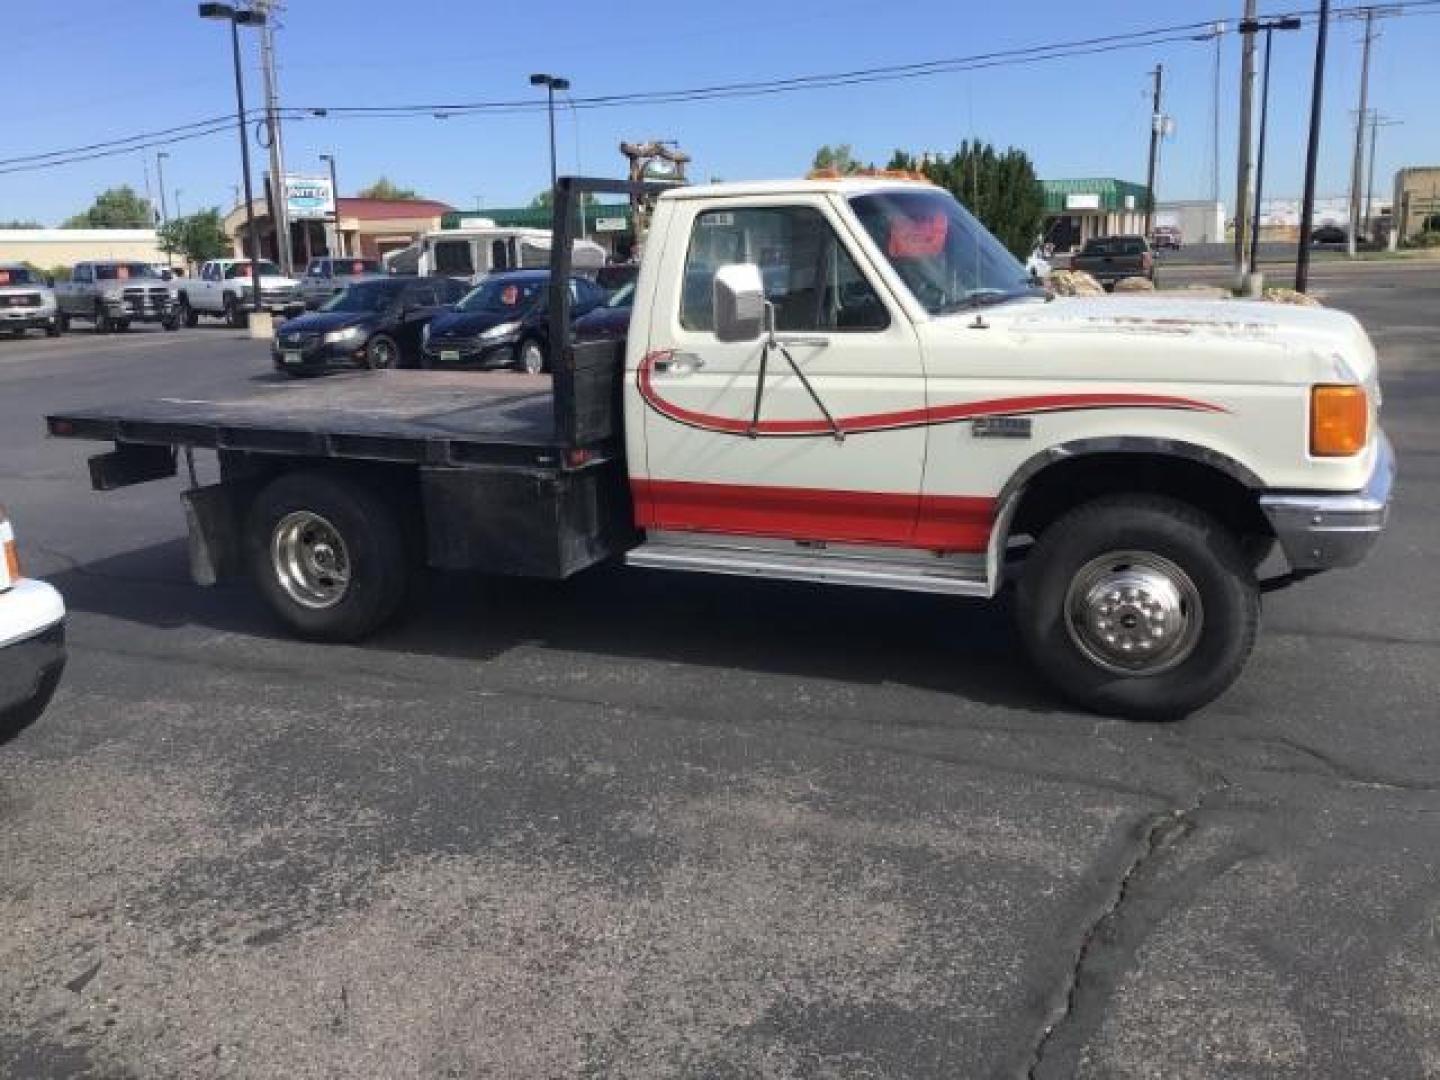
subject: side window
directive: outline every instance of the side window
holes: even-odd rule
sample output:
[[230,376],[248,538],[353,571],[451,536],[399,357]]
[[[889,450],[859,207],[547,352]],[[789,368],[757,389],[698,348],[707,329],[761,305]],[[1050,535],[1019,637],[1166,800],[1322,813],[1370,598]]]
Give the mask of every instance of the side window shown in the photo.
[[470,242],[465,240],[440,241],[434,245],[435,263],[435,271],[440,274],[469,275],[474,272]]
[[209,281],[217,280],[218,276],[216,263],[206,263],[202,270],[202,279]]
[[712,330],[712,294],[714,274],[723,265],[752,262],[761,268],[767,298],[774,307],[777,329],[789,331],[877,331],[889,326],[889,315],[882,301],[822,214],[812,207],[793,206],[705,211],[696,218],[687,255],[680,312],[681,325],[688,330]]
[[491,269],[496,270],[510,269],[511,264],[508,248],[504,239],[495,239],[491,245]]
[[424,307],[434,306],[437,302],[434,288],[429,285],[416,285],[411,287],[406,291],[405,302],[409,305]]
[[458,302],[468,290],[463,284],[453,279],[449,279],[439,284],[442,303],[451,304]]
[[76,264],[72,272],[72,279],[77,282],[87,282],[90,280],[89,273],[90,273],[88,264]]

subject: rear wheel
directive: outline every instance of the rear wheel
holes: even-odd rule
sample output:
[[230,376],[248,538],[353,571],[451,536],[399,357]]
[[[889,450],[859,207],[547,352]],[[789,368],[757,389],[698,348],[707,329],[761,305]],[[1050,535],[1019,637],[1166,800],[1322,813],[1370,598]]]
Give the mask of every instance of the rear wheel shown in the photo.
[[398,344],[391,336],[381,333],[372,337],[366,346],[364,361],[367,368],[374,370],[380,370],[397,367],[400,354]]
[[64,333],[66,326],[66,321],[62,313],[57,312],[57,314],[45,328],[46,335],[49,337],[57,337]]
[[237,297],[231,295],[224,298],[224,315],[227,326],[236,329],[244,329],[248,324],[248,313]]
[[93,322],[94,326],[94,331],[101,334],[110,333],[113,327],[113,322],[105,306],[97,303],[94,314]]
[[57,335],[65,333],[70,329],[70,316],[64,310],[58,310],[55,320],[55,331]]
[[1180,718],[1216,698],[1237,679],[1251,651],[1259,619],[1259,593],[1250,564],[1233,536],[1215,520],[1184,503],[1162,496],[1110,496],[1084,504],[1050,525],[1038,539],[1023,569],[1015,613],[1020,635],[1035,665],[1068,697],[1094,711],[1136,719],[1165,720]]
[[250,512],[248,540],[252,573],[272,609],[299,635],[317,640],[354,641],[369,635],[393,616],[404,598],[411,569],[396,512],[380,494],[340,476],[318,471],[304,471],[283,475],[260,492]]
[[179,301],[180,321],[188,328],[193,328],[198,324],[199,318],[198,314],[190,305],[187,298],[182,296]]

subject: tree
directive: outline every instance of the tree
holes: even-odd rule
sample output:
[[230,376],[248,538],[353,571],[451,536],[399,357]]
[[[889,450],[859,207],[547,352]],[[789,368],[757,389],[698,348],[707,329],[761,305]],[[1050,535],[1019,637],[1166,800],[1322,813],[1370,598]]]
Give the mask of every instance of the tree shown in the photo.
[[853,156],[852,146],[848,144],[838,144],[832,147],[827,143],[816,150],[811,167],[812,171],[832,171],[842,176],[856,174],[866,167]]
[[934,183],[947,189],[979,219],[1013,254],[1022,259],[1028,256],[1041,232],[1044,216],[1043,192],[1032,163],[1024,151],[1011,147],[1000,154],[991,144],[966,140],[951,158],[920,158],[897,149],[887,168],[921,173]]
[[414,201],[421,197],[412,189],[404,189],[397,186],[385,176],[381,175],[375,182],[359,191],[356,197],[365,198]]
[[189,263],[199,263],[225,256],[233,247],[223,228],[220,212],[217,207],[212,207],[193,214],[171,218],[159,231],[159,247],[168,254],[182,254]]
[[38,229],[43,227],[40,222],[29,219],[11,219],[9,220],[0,221],[0,229]]
[[97,228],[106,229],[137,228],[153,228],[155,224],[155,213],[149,201],[140,196],[128,185],[108,189],[97,195],[91,207],[63,222],[65,228]]

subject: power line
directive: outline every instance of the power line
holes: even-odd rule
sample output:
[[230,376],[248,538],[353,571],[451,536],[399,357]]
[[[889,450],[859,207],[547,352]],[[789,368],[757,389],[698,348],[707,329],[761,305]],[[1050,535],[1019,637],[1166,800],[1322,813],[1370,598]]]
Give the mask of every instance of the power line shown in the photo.
[[[934,60],[763,80],[755,80],[682,89],[642,91],[580,97],[570,101],[573,110],[644,105],[677,104],[759,96],[930,77],[957,72],[1042,63],[1057,60],[1194,41],[1196,32],[1214,27],[1215,18],[1143,30]],[[225,130],[232,117],[216,117],[97,143],[0,159],[0,175],[77,163],[203,137]],[[286,107],[278,114],[292,121],[312,117],[367,119],[422,117],[427,114],[437,119],[474,114],[497,115],[533,113],[545,105],[532,99],[505,99],[484,101],[365,106],[323,105]],[[1405,0],[1390,6],[1397,17],[1440,13],[1440,0]],[[1319,9],[1308,9],[1297,13],[1307,23],[1315,22]],[[1365,11],[1366,4],[1336,9],[1336,14]],[[252,116],[258,119],[264,112],[255,110]]]

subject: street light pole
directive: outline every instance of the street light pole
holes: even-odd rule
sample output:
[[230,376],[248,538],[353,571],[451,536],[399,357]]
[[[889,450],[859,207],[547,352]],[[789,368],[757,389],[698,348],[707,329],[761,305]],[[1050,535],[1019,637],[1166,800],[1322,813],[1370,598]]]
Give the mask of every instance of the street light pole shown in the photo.
[[332,189],[333,215],[333,231],[334,247],[330,254],[334,255],[345,256],[340,220],[338,182],[336,176],[336,167],[334,154],[321,154],[320,159],[328,163]]
[[168,211],[165,185],[163,175],[163,161],[169,157],[169,152],[157,152],[156,159],[157,180],[161,205],[161,214],[162,224],[168,223]]
[[1148,239],[1153,232],[1153,219],[1156,205],[1155,190],[1158,148],[1164,121],[1162,110],[1162,96],[1163,66],[1157,64],[1152,74],[1153,82],[1153,99],[1147,173],[1147,183],[1144,233]]
[[544,73],[537,73],[530,76],[530,85],[535,86],[545,86],[547,93],[547,103],[551,188],[553,200],[557,179],[557,167],[554,104],[554,95],[556,91],[568,90],[570,86],[569,79]]
[[230,25],[234,72],[237,100],[237,126],[240,142],[248,237],[250,246],[251,294],[253,310],[259,313],[262,303],[260,284],[258,235],[253,214],[253,193],[246,123],[242,66],[237,27],[242,23],[249,25],[263,25],[264,15],[254,11],[238,10],[225,3],[201,3],[198,10],[202,18],[227,20]]
[[1298,30],[1302,24],[1299,17],[1290,17],[1266,20],[1249,20],[1240,24],[1241,33],[1250,34],[1263,31],[1265,35],[1265,51],[1262,87],[1259,141],[1256,160],[1253,223],[1251,231],[1249,264],[1252,274],[1258,263],[1258,248],[1261,223],[1264,172],[1268,119],[1268,96],[1270,77],[1273,30]]
[[1296,264],[1295,291],[1303,293],[1307,290],[1310,256],[1310,235],[1313,225],[1314,204],[1323,93],[1323,83],[1331,0],[1320,0],[1319,17],[1312,89],[1311,113],[1308,137],[1304,189]]

